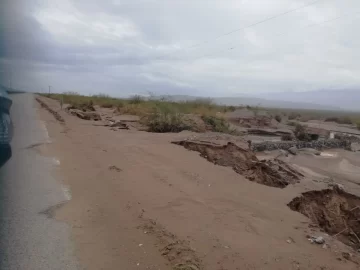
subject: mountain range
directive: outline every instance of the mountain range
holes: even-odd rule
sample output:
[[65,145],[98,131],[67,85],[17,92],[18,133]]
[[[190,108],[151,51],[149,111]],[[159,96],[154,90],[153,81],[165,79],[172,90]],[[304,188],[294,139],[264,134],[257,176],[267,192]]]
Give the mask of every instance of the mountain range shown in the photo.
[[[360,111],[360,90],[317,90],[319,91],[299,92],[269,92],[257,94],[232,97],[209,97],[214,103],[219,104],[233,106],[245,105],[266,107],[273,108],[311,109],[314,110],[337,110]],[[173,101],[189,101],[205,97],[200,97],[185,95],[169,95],[157,97]]]

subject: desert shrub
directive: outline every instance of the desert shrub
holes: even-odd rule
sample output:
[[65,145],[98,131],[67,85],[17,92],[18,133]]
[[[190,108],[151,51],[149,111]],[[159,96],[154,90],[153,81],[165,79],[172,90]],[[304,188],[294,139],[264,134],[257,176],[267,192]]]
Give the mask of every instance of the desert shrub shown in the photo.
[[309,134],[307,134],[304,126],[299,124],[296,124],[294,134],[297,139],[301,141],[311,141],[311,138]]
[[313,120],[314,117],[310,115],[304,115],[300,116],[300,117],[299,121],[303,122],[307,122],[311,120]]
[[183,115],[179,113],[169,113],[158,111],[148,116],[147,116],[143,122],[144,123],[148,126],[148,131],[151,132],[161,133],[174,132],[180,132],[184,130],[190,130],[191,128],[190,126],[186,124],[183,118]]
[[352,121],[350,117],[346,116],[342,117],[329,117],[324,120],[326,122],[334,122],[340,124],[352,124]]
[[288,117],[289,120],[293,120],[297,118],[298,116],[298,114],[294,112],[291,112]]
[[78,92],[74,91],[67,91],[62,93],[64,94],[62,95],[69,95],[72,96],[70,95],[75,96],[80,96],[80,94]]
[[292,141],[293,140],[293,136],[290,134],[284,134],[281,136],[281,140],[284,141]]
[[275,118],[276,121],[280,123],[282,119],[280,115],[276,115]]
[[178,112],[184,114],[209,115],[221,114],[237,109],[233,106],[217,105],[211,99],[205,98],[201,98],[191,101],[177,102],[168,100],[165,98],[159,100],[152,94],[148,100],[138,95],[133,96],[128,99],[113,98],[105,94],[99,94],[91,96],[87,96],[81,95],[75,92],[67,92],[60,94],[53,93],[51,94],[44,94],[56,100],[61,101],[65,104],[68,104],[76,106],[81,106],[84,104],[88,104],[91,100],[95,106],[96,105],[107,108],[115,108],[119,113],[136,115],[140,116],[144,116],[154,112],[158,109],[163,111],[164,109]]
[[328,122],[338,122],[339,120],[339,118],[337,117],[328,117],[323,121]]
[[136,95],[132,96],[129,100],[129,104],[139,104],[143,102],[144,101],[142,97],[139,95]]
[[346,116],[345,117],[341,117],[339,123],[340,124],[349,124],[349,125],[353,124],[353,123],[350,117]]
[[297,122],[293,121],[289,121],[288,120],[287,125],[292,126],[294,126],[294,128],[297,124]]
[[227,123],[225,119],[218,117],[210,115],[203,115],[202,118],[205,123],[206,124],[210,126],[212,131],[224,133],[233,134],[237,134],[236,130],[231,128],[230,127],[229,123]]

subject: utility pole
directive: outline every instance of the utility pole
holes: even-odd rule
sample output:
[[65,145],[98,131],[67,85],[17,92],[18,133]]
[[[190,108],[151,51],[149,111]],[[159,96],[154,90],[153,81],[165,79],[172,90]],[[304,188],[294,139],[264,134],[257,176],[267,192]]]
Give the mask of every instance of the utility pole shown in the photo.
[[9,86],[11,90],[12,88],[12,72],[10,69],[9,74],[9,78],[10,76],[9,82],[10,80],[10,85]]
[[51,92],[51,86],[49,84],[49,96]]

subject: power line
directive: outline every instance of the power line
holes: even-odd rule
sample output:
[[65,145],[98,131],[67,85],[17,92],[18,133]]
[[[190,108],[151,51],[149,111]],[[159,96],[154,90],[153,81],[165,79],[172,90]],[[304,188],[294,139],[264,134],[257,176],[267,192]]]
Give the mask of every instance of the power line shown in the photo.
[[[349,13],[343,14],[334,18],[329,19],[318,23],[315,23],[307,25],[305,27],[299,28],[302,29],[317,26],[327,23],[335,21],[340,19],[346,16],[351,14],[354,15],[360,14],[360,12],[355,12],[357,13]],[[217,54],[221,52],[227,51],[235,49],[239,47],[239,45],[229,48],[223,49],[210,54],[204,55],[191,60],[197,60],[206,57],[212,56]],[[272,36],[279,36],[281,35],[289,33],[287,32],[281,32],[274,35]],[[228,45],[232,43],[230,43],[225,44]]]
[[182,48],[179,49],[174,52],[166,54],[163,55],[158,57],[159,58],[165,56],[171,55],[179,51],[186,49],[191,49],[198,46],[209,43],[211,41],[220,39],[222,37],[244,30],[269,21],[277,18],[282,16],[299,10],[308,7],[317,3],[321,1],[326,1],[324,0],[317,0],[293,9],[280,13],[262,20],[243,27],[236,29],[226,33],[220,35],[214,38],[192,45],[188,47]]

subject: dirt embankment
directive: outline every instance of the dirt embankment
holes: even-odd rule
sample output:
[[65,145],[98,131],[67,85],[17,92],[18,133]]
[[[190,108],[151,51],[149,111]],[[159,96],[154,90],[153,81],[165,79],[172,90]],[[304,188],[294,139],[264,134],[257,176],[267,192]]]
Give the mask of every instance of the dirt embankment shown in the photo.
[[54,116],[56,120],[57,120],[62,123],[66,122],[65,121],[63,117],[57,112],[49,106],[43,101],[39,98],[36,98],[37,102],[39,102],[39,104]]
[[216,145],[204,143],[187,141],[176,141],[172,143],[180,145],[190,150],[200,152],[201,156],[214,164],[228,167],[232,167],[235,172],[244,176],[251,181],[261,184],[273,187],[284,188],[288,185],[298,182],[303,175],[292,168],[286,163],[276,159],[272,160],[260,161],[253,152],[242,148],[233,143],[230,142],[225,145]]
[[356,249],[360,249],[360,198],[354,195],[348,193],[338,188],[329,189],[318,191],[312,191],[304,193],[299,197],[292,200],[288,205],[292,210],[297,211],[308,217],[316,224],[327,232],[346,244]]

